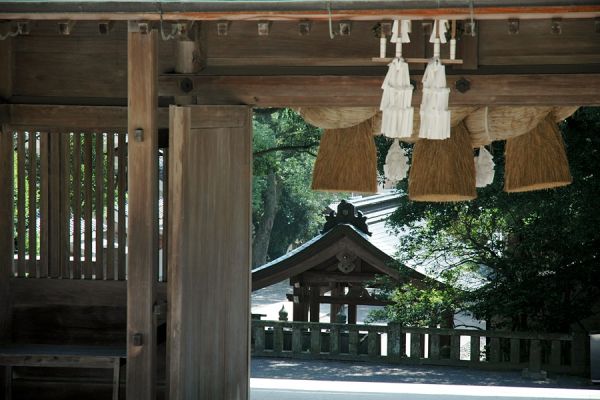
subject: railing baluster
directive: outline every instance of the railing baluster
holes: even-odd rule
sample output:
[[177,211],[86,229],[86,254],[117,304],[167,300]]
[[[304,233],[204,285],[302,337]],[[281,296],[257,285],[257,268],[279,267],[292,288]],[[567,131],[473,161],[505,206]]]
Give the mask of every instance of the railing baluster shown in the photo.
[[349,354],[353,356],[358,356],[358,326],[354,325],[349,328]]
[[428,358],[432,360],[438,360],[440,357],[440,336],[437,334],[430,334],[429,337],[430,338],[429,343],[429,356]]
[[373,357],[377,356],[379,352],[378,351],[377,340],[378,336],[377,332],[373,330],[369,330],[367,338],[368,342],[368,355],[369,357]]
[[520,363],[520,339],[516,338],[511,338],[510,341],[510,360],[511,364],[515,364],[515,365]]
[[340,352],[340,333],[339,326],[336,325],[332,325],[330,332],[330,348],[329,353],[332,355],[338,355]]
[[411,334],[410,345],[411,346],[410,351],[410,357],[413,358],[421,358],[422,351],[421,344],[421,334],[412,332]]
[[311,347],[311,353],[314,355],[319,355],[321,352],[321,328],[317,325],[319,324],[313,324],[310,329]]
[[254,354],[256,355],[260,355],[264,354],[265,350],[265,333],[264,326],[260,325],[256,325],[254,329],[255,333],[254,350]]
[[292,353],[295,354],[300,354],[302,351],[303,328],[302,326],[301,326],[295,325],[293,326],[292,335]]
[[400,342],[400,328],[398,324],[394,323],[388,324],[387,348],[388,360],[397,362],[400,358],[400,353],[401,349]]
[[480,361],[480,349],[481,337],[479,336],[471,336],[470,339],[470,361],[473,362],[479,363]]
[[499,363],[500,361],[500,338],[496,337],[492,337],[490,341],[490,359],[489,361],[493,363]]
[[273,340],[273,351],[275,356],[280,355],[283,351],[283,327],[280,325],[276,325],[275,327],[274,325]]
[[561,344],[560,340],[552,340],[551,343],[550,364],[551,366],[555,367],[559,367],[561,363]]
[[450,359],[456,361],[460,360],[460,335],[451,335],[450,338]]

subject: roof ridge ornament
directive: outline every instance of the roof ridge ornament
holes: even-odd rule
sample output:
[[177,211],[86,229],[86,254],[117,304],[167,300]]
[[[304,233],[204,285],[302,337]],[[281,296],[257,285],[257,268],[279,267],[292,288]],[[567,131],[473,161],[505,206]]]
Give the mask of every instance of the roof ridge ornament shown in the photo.
[[355,206],[343,199],[338,205],[337,212],[333,211],[326,217],[326,222],[321,233],[325,233],[340,224],[350,224],[362,232],[368,235],[373,235],[368,229],[366,218],[361,211],[355,211]]

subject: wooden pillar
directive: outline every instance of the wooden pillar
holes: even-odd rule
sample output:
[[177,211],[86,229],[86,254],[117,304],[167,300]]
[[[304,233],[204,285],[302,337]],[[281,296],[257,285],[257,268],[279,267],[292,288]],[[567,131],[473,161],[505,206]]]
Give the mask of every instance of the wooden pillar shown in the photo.
[[157,84],[157,31],[143,33],[136,30],[137,24],[130,22],[128,36],[128,235],[127,326],[127,398],[139,400],[155,399],[156,371],[156,332],[153,314],[153,307],[156,297],[155,285],[157,280],[158,262],[158,177]]
[[[307,291],[305,287],[301,286],[294,286],[293,291],[294,304],[293,305],[293,321],[302,322],[308,322],[308,305],[305,299],[307,295]],[[298,301],[295,300],[298,299]]]
[[170,129],[169,200],[170,204],[169,237],[169,274],[168,278],[169,310],[169,400],[217,399],[244,400],[249,399],[250,283],[251,247],[250,243],[251,209],[251,111],[247,106],[172,106],[170,110]]
[[12,132],[7,125],[0,125],[0,342],[11,340],[11,314],[10,295],[9,291],[10,287],[10,278],[12,274],[14,241],[13,234],[13,141]]
[[309,293],[310,305],[309,303],[310,311],[310,322],[320,322],[320,304],[319,300],[320,294],[320,288],[317,286],[310,286]]
[[[341,309],[341,307],[344,305],[340,304],[336,304],[332,303],[331,305],[330,303],[330,323],[336,323],[337,315]],[[331,296],[334,297],[340,297],[344,295],[344,288],[338,284],[334,283],[334,286],[331,291]]]
[[348,324],[356,324],[357,322],[357,305],[355,304],[350,304],[352,305],[348,305]]

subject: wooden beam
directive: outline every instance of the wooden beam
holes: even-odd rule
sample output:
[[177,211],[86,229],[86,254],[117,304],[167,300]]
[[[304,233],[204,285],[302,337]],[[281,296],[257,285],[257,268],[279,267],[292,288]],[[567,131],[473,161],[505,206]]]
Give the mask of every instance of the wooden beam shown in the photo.
[[173,400],[222,399],[247,400],[249,395],[250,252],[251,196],[251,112],[246,106],[198,106],[176,107],[171,108],[171,136],[169,178],[169,284],[169,398]]
[[[244,104],[260,107],[334,106],[368,106],[377,107],[381,100],[381,88],[382,76],[234,76],[162,75],[159,79],[159,92],[161,96],[197,95],[198,104]],[[447,82],[451,89],[450,104],[455,106],[466,105],[480,106],[487,105],[549,105],[556,106],[579,105],[600,105],[600,74],[532,74],[510,75],[465,75],[448,75]],[[411,76],[419,84],[413,95],[413,105],[419,106],[421,99],[421,76]],[[470,87],[464,94],[455,89],[456,82],[461,79],[469,81]],[[182,79],[189,79],[192,87],[189,92],[183,92],[181,83]]]
[[13,41],[10,37],[4,40],[0,40],[0,99],[8,100],[12,95],[13,81],[14,57],[13,46]]
[[478,5],[475,10],[471,10],[464,0],[449,0],[442,8],[436,0],[427,1],[404,1],[392,3],[382,1],[364,2],[341,1],[335,2],[330,14],[327,9],[327,2],[282,2],[275,4],[256,2],[251,6],[241,6],[235,2],[199,2],[186,4],[184,8],[180,4],[163,5],[164,13],[158,13],[154,4],[139,2],[108,4],[103,5],[82,3],[70,4],[70,2],[25,4],[17,2],[0,4],[0,19],[60,20],[64,19],[91,20],[150,20],[157,21],[162,17],[166,20],[269,20],[282,21],[311,19],[326,21],[330,16],[336,20],[370,20],[395,19],[400,13],[403,18],[413,20],[439,18],[444,19],[468,19],[473,11],[478,19],[535,18],[547,18],[554,15],[566,18],[597,16],[600,12],[600,7],[592,1],[585,1],[576,5],[563,1],[532,0],[525,2],[513,0],[506,2],[489,2],[484,5]]
[[[24,306],[39,307],[57,305],[74,306],[123,307],[127,305],[127,281],[103,280],[57,279],[10,278],[10,286],[11,302],[14,307]],[[166,283],[158,282],[157,287],[157,300],[166,301]],[[93,296],[88,295],[93,292]]]
[[[11,104],[6,106],[11,126],[16,127],[29,127],[39,129],[60,127],[86,129],[115,129],[123,132],[127,129],[128,119],[128,112],[127,107],[111,106],[89,106],[67,105],[21,104]],[[168,128],[168,108],[158,108],[157,112],[158,128]]]
[[157,83],[157,48],[158,38],[156,30],[147,33],[135,32],[130,28],[128,35],[128,219],[128,246],[127,263],[128,267],[127,338],[128,359],[127,364],[127,398],[145,400],[153,400],[156,396],[156,332],[153,313],[153,307],[156,301],[156,286],[158,269],[158,172]]

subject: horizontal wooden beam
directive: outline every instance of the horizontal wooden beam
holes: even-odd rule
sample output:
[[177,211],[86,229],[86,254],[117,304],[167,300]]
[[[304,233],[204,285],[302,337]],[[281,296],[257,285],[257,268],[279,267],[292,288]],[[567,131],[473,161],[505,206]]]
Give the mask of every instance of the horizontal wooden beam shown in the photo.
[[331,3],[326,0],[306,2],[246,2],[242,5],[238,2],[229,2],[203,1],[180,3],[175,2],[162,4],[162,10],[153,2],[77,2],[69,1],[46,3],[25,3],[16,1],[0,4],[0,19],[63,20],[159,20],[161,16],[166,20],[297,20],[309,19],[314,20],[326,20],[330,17],[335,20],[371,20],[392,19],[401,14],[403,18],[414,20],[435,18],[450,19],[468,19],[472,12],[477,19],[534,18],[546,18],[550,16],[571,17],[592,17],[600,14],[600,7],[593,1],[580,0],[577,5],[570,1],[559,0],[499,1],[487,1],[472,10],[464,0],[447,0],[442,8],[437,0],[407,1],[390,2],[386,1],[338,1]]
[[[393,304],[388,301],[384,301],[371,298],[361,298],[341,296],[319,296],[317,301],[321,304],[335,304],[358,305],[385,306],[386,305]],[[310,301],[310,296],[299,296],[299,302],[308,304]],[[288,301],[294,301],[294,294],[287,294],[286,297]]]
[[[164,74],[159,79],[159,96],[197,95],[198,104],[245,104],[258,107],[338,106],[379,106],[382,93],[381,86],[384,76],[209,76]],[[515,105],[538,105],[567,106],[600,105],[600,74],[521,74],[517,75],[452,75],[447,77],[448,85],[451,89],[450,104],[456,106]],[[413,106],[421,103],[421,76],[411,76],[418,86],[413,95]],[[464,94],[455,89],[458,80],[468,83],[469,88]]]
[[[93,280],[47,279],[17,278],[10,278],[11,300],[13,306],[47,306],[54,305],[89,306],[126,307],[127,299],[126,281]],[[159,302],[166,302],[166,283],[157,283],[157,289]]]
[[[14,127],[27,127],[39,129],[50,128],[103,129],[126,130],[127,126],[127,107],[111,106],[87,106],[63,105],[9,104],[0,106],[0,115],[5,114],[10,125]],[[158,108],[158,128],[168,128],[168,108]]]

